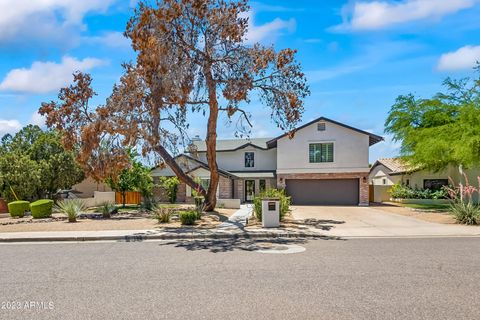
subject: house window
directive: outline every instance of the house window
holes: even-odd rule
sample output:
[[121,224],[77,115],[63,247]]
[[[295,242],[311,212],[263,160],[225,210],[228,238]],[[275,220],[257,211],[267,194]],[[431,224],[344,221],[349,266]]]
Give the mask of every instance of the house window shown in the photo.
[[266,181],[262,179],[263,180],[259,180],[259,188],[260,192],[262,192],[266,190]]
[[387,180],[385,179],[386,178],[382,179],[382,184],[385,185],[387,184]]
[[324,131],[326,130],[326,126],[325,123],[318,123],[317,126],[317,130],[320,131]]
[[406,179],[406,186],[410,186],[410,180],[408,179]]
[[443,188],[441,187],[448,185],[448,179],[426,179],[422,182],[424,182],[424,189],[437,190],[439,190]]
[[333,156],[334,148],[333,143],[315,143],[313,144],[309,144],[309,162],[312,163],[333,162]]
[[210,183],[210,179],[202,179],[200,180],[200,184],[206,191],[208,188]]
[[245,152],[245,167],[249,167],[253,168],[254,166],[254,152]]

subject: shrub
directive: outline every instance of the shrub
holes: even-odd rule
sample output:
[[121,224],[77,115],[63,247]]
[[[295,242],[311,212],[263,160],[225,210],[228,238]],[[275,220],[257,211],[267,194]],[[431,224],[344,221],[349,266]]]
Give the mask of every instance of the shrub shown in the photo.
[[179,217],[182,225],[194,225],[196,220],[197,220],[197,212],[192,210],[188,210],[190,211],[184,211],[180,212]]
[[34,202],[30,204],[30,208],[32,215],[33,218],[37,219],[42,218],[46,218],[51,217],[54,203],[54,201],[49,199],[43,199]]
[[195,208],[197,215],[197,219],[201,219],[202,211],[203,213],[204,201],[204,197],[200,196],[195,196],[194,198],[195,204]]
[[180,183],[179,179],[176,177],[161,177],[160,180],[160,186],[165,189],[170,203],[174,203],[176,202],[178,186]]
[[110,218],[112,213],[114,213],[118,212],[118,210],[115,204],[111,202],[105,202],[101,204],[100,209],[101,214],[102,212],[102,217],[106,219]]
[[411,187],[400,184],[396,184],[391,187],[390,192],[391,197],[397,199],[446,199],[449,197],[446,189],[444,188],[437,190],[411,188]]
[[71,222],[76,222],[77,217],[81,214],[80,213],[86,209],[85,205],[81,200],[77,199],[72,199],[74,200],[68,200],[60,202],[57,206],[57,209],[68,217],[68,221]]
[[480,223],[480,210],[479,206],[474,204],[470,202],[454,202],[451,206],[451,211],[456,220],[460,223],[471,225],[475,225]]
[[172,208],[164,206],[159,206],[155,211],[154,217],[158,220],[159,223],[169,223],[173,212]]
[[11,217],[23,217],[25,213],[25,212],[30,210],[30,203],[27,201],[16,201],[8,203],[8,209],[10,213]]
[[291,199],[285,194],[285,190],[281,189],[267,189],[261,193],[258,197],[255,197],[253,202],[254,206],[254,212],[257,220],[262,221],[262,198],[278,198],[280,207],[280,220],[282,220],[289,211],[289,208],[291,203]]

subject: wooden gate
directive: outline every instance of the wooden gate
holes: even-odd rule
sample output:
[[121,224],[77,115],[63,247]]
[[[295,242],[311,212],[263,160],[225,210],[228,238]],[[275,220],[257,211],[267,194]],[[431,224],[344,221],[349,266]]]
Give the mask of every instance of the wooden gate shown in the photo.
[[369,185],[369,202],[374,202],[375,196],[375,190],[374,185]]
[[[125,196],[125,203],[128,204],[132,204],[139,205],[141,202],[141,196],[140,192],[128,191]],[[122,194],[119,192],[115,192],[115,200],[116,204],[122,204]]]

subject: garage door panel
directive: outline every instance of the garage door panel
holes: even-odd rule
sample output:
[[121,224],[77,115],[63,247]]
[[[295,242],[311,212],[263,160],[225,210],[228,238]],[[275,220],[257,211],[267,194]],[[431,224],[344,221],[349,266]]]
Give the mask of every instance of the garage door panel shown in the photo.
[[359,201],[359,179],[286,179],[286,192],[292,199],[292,204],[297,205],[358,205]]

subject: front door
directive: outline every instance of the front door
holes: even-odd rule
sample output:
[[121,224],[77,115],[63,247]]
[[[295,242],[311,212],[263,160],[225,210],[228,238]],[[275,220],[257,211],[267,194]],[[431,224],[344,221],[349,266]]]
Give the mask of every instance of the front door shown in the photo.
[[255,180],[245,180],[245,201],[247,202],[251,202],[254,200],[255,192]]

